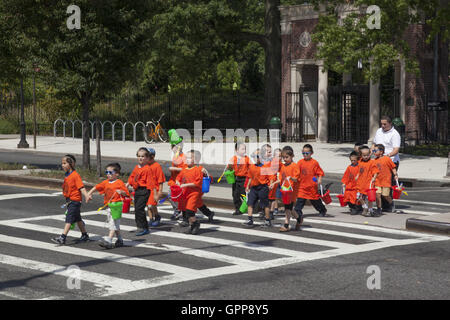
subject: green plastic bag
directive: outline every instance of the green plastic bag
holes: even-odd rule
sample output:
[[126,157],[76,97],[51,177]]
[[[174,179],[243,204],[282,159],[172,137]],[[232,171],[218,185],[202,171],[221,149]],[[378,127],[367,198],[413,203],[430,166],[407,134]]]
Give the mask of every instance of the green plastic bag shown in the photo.
[[225,171],[225,176],[228,184],[233,184],[235,183],[235,179],[234,170],[229,170]]
[[114,221],[115,220],[120,219],[122,216],[122,212],[123,202],[121,201],[117,202],[112,202],[108,204],[108,205],[110,209],[111,215]]
[[246,197],[243,197],[242,199],[241,197],[242,203],[239,209],[241,213],[246,214],[248,210],[248,206],[247,202]]

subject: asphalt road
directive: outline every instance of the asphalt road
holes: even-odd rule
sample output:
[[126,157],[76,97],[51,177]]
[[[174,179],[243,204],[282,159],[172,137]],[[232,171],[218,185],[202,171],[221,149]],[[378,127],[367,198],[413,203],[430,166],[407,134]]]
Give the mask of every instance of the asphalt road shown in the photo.
[[[325,224],[312,218],[307,218],[301,231],[281,235],[276,227],[267,230],[258,226],[250,229],[243,227],[244,216],[233,217],[225,210],[216,212],[216,221],[212,224],[202,222],[200,235],[185,235],[186,229],[169,220],[170,208],[160,208],[164,225],[152,229],[150,235],[138,237],[131,231],[135,230],[133,214],[124,214],[121,225],[126,247],[106,250],[98,246],[98,240],[107,233],[104,214],[95,212],[102,203],[99,196],[90,204],[83,204],[82,211],[92,242],[76,244],[74,240],[80,235],[75,231],[70,232],[67,246],[58,246],[50,242],[50,238],[60,233],[63,226],[63,197],[52,190],[0,186],[0,299],[144,299],[183,300],[235,299],[239,300],[366,299],[449,299],[450,269],[450,238],[404,231],[349,224]],[[81,269],[80,289],[77,288],[76,275],[70,266]],[[375,285],[380,284],[380,288],[368,289],[368,282]],[[379,274],[379,281],[370,281]],[[367,268],[379,270],[374,273]],[[276,222],[281,224],[281,217]]]

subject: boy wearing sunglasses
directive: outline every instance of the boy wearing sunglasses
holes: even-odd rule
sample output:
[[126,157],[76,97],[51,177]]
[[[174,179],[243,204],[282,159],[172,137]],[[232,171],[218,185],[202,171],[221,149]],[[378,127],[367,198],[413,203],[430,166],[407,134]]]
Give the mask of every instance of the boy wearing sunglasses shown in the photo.
[[359,200],[363,207],[362,215],[368,217],[377,217],[377,215],[373,209],[373,202],[369,201],[367,193],[369,189],[375,188],[375,183],[379,170],[375,163],[375,161],[371,159],[371,155],[370,150],[366,145],[360,148],[362,157],[359,163],[359,174],[357,180],[356,185],[359,195]]
[[320,186],[324,173],[319,164],[315,159],[312,159],[313,151],[313,147],[309,144],[305,144],[302,150],[303,159],[298,161],[297,165],[298,165],[300,171],[299,180],[298,179],[299,184],[296,204],[294,208],[302,220],[303,213],[302,210],[307,200],[309,200],[315,209],[319,212],[319,216],[324,217],[327,211],[319,196],[317,188],[319,183]]
[[[114,163],[107,165],[105,173],[108,179],[98,184],[89,191],[87,199],[92,199],[92,194],[96,191],[104,195],[104,205],[106,205],[123,201],[123,196],[130,196],[129,192],[124,182],[118,178],[120,174],[121,166],[117,163]],[[108,206],[107,212],[109,231],[109,235],[104,240],[100,241],[99,245],[105,248],[110,249],[123,246],[123,239],[120,232],[120,218],[112,217],[111,210]],[[117,241],[113,245],[112,240],[115,234],[117,237]]]

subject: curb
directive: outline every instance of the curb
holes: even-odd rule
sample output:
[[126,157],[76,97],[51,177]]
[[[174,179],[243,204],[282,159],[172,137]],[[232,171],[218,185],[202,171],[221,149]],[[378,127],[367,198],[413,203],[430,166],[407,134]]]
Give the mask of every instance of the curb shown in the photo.
[[[16,185],[16,184],[29,186],[32,187],[47,188],[56,189],[60,190],[62,188],[63,180],[50,178],[40,177],[27,176],[17,175],[9,175],[0,173],[0,183],[3,183]],[[92,187],[96,185],[89,183],[83,182],[86,187]]]
[[450,223],[423,220],[414,218],[411,218],[406,220],[406,228],[407,230],[424,232],[444,234],[445,235],[450,235]]

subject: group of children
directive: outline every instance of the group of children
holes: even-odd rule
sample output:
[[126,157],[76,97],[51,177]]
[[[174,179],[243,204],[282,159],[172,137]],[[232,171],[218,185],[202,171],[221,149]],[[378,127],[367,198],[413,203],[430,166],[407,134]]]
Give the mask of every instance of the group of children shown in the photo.
[[[349,156],[351,163],[346,170],[342,179],[342,187],[345,191],[343,200],[351,209],[350,214],[355,215],[360,213],[364,216],[379,217],[382,213],[382,199],[388,204],[386,211],[391,212],[394,210],[393,201],[391,194],[391,190],[393,178],[398,182],[398,176],[396,166],[389,156],[384,155],[385,151],[384,145],[380,144],[376,144],[372,152],[368,146],[357,144],[354,151]],[[373,208],[373,202],[368,200],[368,191],[371,189],[376,189],[376,209]],[[371,153],[374,154],[374,159],[371,159]]]
[[[234,170],[235,181],[231,188],[235,209],[234,215],[241,214],[242,195],[245,194],[248,207],[248,219],[245,226],[253,226],[253,213],[259,207],[264,211],[260,218],[265,220],[263,227],[271,227],[276,212],[280,189],[289,190],[290,198],[284,199],[285,221],[279,232],[289,232],[291,215],[296,221],[295,230],[299,230],[303,220],[303,208],[308,200],[321,216],[326,216],[327,210],[321,199],[322,195],[319,190],[324,173],[318,162],[312,158],[314,148],[309,144],[305,144],[302,149],[302,159],[294,163],[294,149],[288,145],[281,149],[276,149],[272,156],[272,148],[268,143],[256,150],[248,158],[245,143],[235,143],[235,154],[229,161],[225,170]],[[62,167],[65,172],[63,194],[66,199],[66,216],[64,229],[61,235],[51,240],[58,244],[65,244],[67,235],[73,224],[77,224],[82,234],[78,241],[88,241],[89,237],[80,213],[82,194],[88,204],[95,192],[103,195],[108,218],[109,234],[99,244],[107,249],[123,246],[123,239],[120,232],[120,222],[121,214],[112,214],[112,204],[119,204],[134,191],[135,222],[137,227],[136,236],[143,236],[149,233],[148,213],[151,226],[156,227],[160,225],[161,217],[158,213],[157,204],[162,200],[163,185],[166,180],[161,165],[155,161],[155,150],[151,148],[139,148],[136,155],[138,163],[132,172],[126,184],[119,179],[121,168],[118,163],[108,164],[105,171],[107,179],[87,192],[79,175],[75,169],[75,157],[67,155],[62,158]],[[375,159],[371,159],[370,149],[366,146],[357,146],[355,151],[350,154],[350,163],[341,181],[344,191],[344,202],[349,205],[352,214],[362,214],[366,216],[379,216],[381,212],[381,196],[391,205],[393,200],[389,195],[391,184],[391,171],[398,179],[395,165],[389,157],[384,156],[384,145],[376,145],[374,151]],[[199,209],[212,223],[214,214],[202,201],[202,185],[204,177],[210,177],[208,171],[200,165],[201,153],[195,149],[183,154],[182,143],[170,146],[174,154],[168,182],[169,187],[177,185],[182,189],[183,195],[176,203],[167,197],[174,210],[171,220],[179,220],[181,225],[189,227],[188,234],[199,234],[200,223],[196,218],[196,213]],[[368,201],[367,190],[377,187],[377,210],[373,210],[373,202]],[[114,234],[117,238],[113,245]]]

